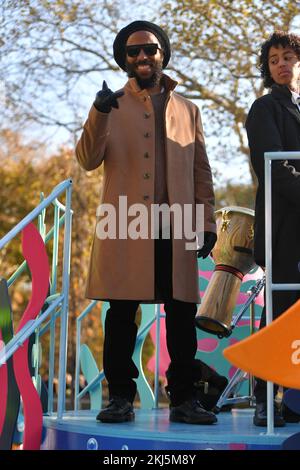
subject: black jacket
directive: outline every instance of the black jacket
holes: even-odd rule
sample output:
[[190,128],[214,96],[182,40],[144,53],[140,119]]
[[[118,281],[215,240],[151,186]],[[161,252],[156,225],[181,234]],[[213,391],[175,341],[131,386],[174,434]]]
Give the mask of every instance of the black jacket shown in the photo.
[[[265,266],[265,239],[264,194],[265,190],[264,171],[264,153],[268,151],[300,151],[300,113],[296,105],[292,104],[290,91],[286,86],[273,85],[271,93],[256,100],[253,104],[247,117],[246,124],[252,164],[258,179],[258,185],[255,210],[255,229],[254,252],[255,260],[260,266]],[[272,211],[273,227],[272,238],[273,266],[274,274],[277,279],[272,278],[276,282],[280,282],[280,277],[286,282],[297,282],[299,273],[298,266],[300,259],[300,160],[274,161],[272,165]],[[280,272],[283,276],[276,276]]]

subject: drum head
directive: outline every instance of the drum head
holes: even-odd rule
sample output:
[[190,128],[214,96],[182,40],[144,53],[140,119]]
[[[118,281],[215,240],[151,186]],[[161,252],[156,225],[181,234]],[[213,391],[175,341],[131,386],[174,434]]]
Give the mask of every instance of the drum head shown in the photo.
[[196,316],[195,319],[195,323],[198,328],[202,330],[211,334],[215,334],[216,335],[221,339],[224,337],[228,337],[232,334],[232,329],[225,324],[215,319],[205,316]]
[[221,213],[226,211],[227,212],[236,212],[253,216],[254,218],[255,212],[255,211],[251,209],[243,207],[235,206],[228,206],[215,211],[215,214]]

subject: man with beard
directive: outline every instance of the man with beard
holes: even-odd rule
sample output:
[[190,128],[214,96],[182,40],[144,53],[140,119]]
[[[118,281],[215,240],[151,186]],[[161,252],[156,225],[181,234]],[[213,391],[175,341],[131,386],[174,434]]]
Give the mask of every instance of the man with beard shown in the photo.
[[137,331],[135,316],[140,303],[163,303],[166,314],[167,345],[171,360],[168,376],[168,388],[170,395],[170,420],[195,424],[211,424],[217,421],[214,414],[205,410],[195,397],[193,364],[197,348],[197,340],[194,320],[199,300],[198,275],[196,244],[193,250],[187,248],[188,238],[185,231],[181,237],[174,237],[177,227],[172,218],[169,225],[169,238],[165,225],[160,222],[150,236],[145,236],[142,226],[140,236],[130,237],[122,225],[128,214],[121,207],[120,196],[126,197],[127,207],[132,209],[142,204],[149,216],[155,205],[179,206],[190,205],[195,222],[197,203],[204,206],[203,235],[204,242],[198,252],[199,257],[207,257],[216,242],[214,211],[214,196],[210,166],[207,158],[199,109],[195,105],[174,92],[177,83],[162,72],[170,58],[170,43],[167,35],[158,25],[145,21],[135,21],[121,30],[114,41],[113,49],[116,62],[128,74],[129,80],[121,90],[112,93],[104,81],[102,90],[98,92],[76,149],[76,157],[85,170],[95,170],[104,160],[104,182],[101,202],[112,205],[119,216],[116,223],[116,235],[110,238],[97,229],[92,250],[86,296],[91,299],[109,300],[110,305],[105,322],[103,364],[109,390],[109,404],[97,415],[97,420],[104,422],[121,422],[134,420],[133,403],[136,393],[137,368],[132,359]]

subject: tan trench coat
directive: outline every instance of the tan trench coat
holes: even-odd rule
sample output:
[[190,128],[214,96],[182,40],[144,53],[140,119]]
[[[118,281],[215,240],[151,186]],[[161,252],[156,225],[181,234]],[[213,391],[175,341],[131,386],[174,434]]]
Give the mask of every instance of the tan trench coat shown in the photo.
[[[118,101],[120,109],[114,109],[108,114],[98,112],[93,105],[76,148],[76,156],[81,166],[86,170],[93,170],[104,162],[104,179],[101,203],[111,203],[118,213],[119,195],[127,196],[128,207],[135,203],[143,203],[148,209],[154,201],[155,148],[155,129],[154,112],[151,100],[146,90],[140,90],[135,79],[130,78],[124,88],[125,94]],[[164,75],[165,83],[168,93],[168,99],[165,112],[166,158],[166,173],[169,204],[205,204],[204,231],[216,231],[214,216],[214,198],[211,171],[206,154],[200,112],[195,105],[173,91],[177,83]],[[95,230],[87,284],[86,297],[93,299],[129,299],[150,302],[155,300],[154,271],[154,239],[117,239],[98,239]],[[198,273],[196,252],[185,250],[185,239],[173,239],[173,298],[189,302],[200,302],[198,282]]]

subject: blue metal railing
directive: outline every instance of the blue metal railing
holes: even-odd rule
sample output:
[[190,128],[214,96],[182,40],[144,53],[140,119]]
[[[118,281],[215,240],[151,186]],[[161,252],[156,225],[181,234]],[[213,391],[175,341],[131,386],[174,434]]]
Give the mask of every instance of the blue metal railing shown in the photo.
[[[48,411],[50,414],[53,410],[53,390],[54,368],[55,336],[55,320],[59,315],[61,319],[59,359],[59,373],[58,408],[57,417],[61,418],[65,408],[66,380],[67,338],[69,283],[71,247],[71,227],[72,213],[71,208],[72,180],[69,179],[62,182],[55,187],[49,196],[45,198],[11,230],[0,240],[0,250],[3,248],[15,237],[30,223],[38,217],[38,223],[40,232],[42,237],[46,243],[53,238],[52,268],[50,294],[45,301],[45,305],[50,305],[35,319],[27,323],[0,352],[0,366],[4,364],[11,356],[29,337],[33,333],[37,331],[45,320],[50,316],[50,321],[47,326],[39,331],[39,336],[45,333],[50,328],[49,370],[48,405]],[[58,245],[59,228],[64,224],[64,243],[63,250],[62,283],[61,293],[56,292],[57,284]],[[52,203],[54,206],[54,225],[47,235],[44,222],[45,211]],[[26,268],[27,264],[25,260],[8,280],[8,287],[13,284]],[[56,199],[65,192],[66,194],[66,205],[64,206]],[[60,218],[60,211],[65,213]]]
[[[300,290],[300,284],[291,283],[287,284],[283,283],[273,283],[272,278],[272,178],[271,165],[273,160],[287,160],[291,159],[296,160],[300,160],[300,151],[296,152],[266,152],[265,155],[265,242],[266,264],[266,325],[269,325],[273,319],[273,315],[272,292],[276,290],[284,291],[291,290]],[[273,396],[273,382],[267,382],[267,434],[274,434],[274,419]]]
[[[38,228],[45,244],[53,240],[49,295],[45,301],[44,309],[35,320],[29,321],[0,352],[0,368],[30,336],[35,333],[37,346],[40,338],[50,330],[48,377],[48,414],[53,413],[54,391],[53,392],[55,353],[55,327],[57,318],[61,318],[59,348],[59,360],[57,414],[58,419],[62,418],[65,410],[66,386],[66,373],[68,328],[68,304],[69,282],[71,251],[71,220],[72,216],[71,205],[71,198],[72,180],[66,180],[55,187],[50,195],[46,199],[42,193],[40,204],[26,216],[0,240],[0,251],[31,222],[38,218]],[[92,301],[76,320],[77,327],[76,340],[75,393],[74,411],[78,411],[80,399],[104,379],[104,374],[102,370],[79,394],[81,331],[81,322],[99,301]],[[59,230],[64,225],[63,266],[61,292],[57,292],[58,245],[59,241]],[[146,335],[159,315],[160,306],[157,306],[155,315],[141,325],[137,338],[138,357],[140,356],[143,343]],[[158,407],[159,359],[159,340],[160,334],[157,330],[156,341],[155,399],[152,393],[154,404]],[[23,261],[7,281],[8,287],[16,281],[27,268],[27,262]],[[46,210],[52,203],[54,205],[53,226],[47,234],[45,225]],[[66,191],[66,205],[61,204],[57,198]],[[38,359],[35,363],[35,382],[38,386],[38,371],[39,363]],[[153,399],[149,398],[151,394],[148,389],[148,403]],[[159,331],[159,319],[157,325]],[[39,350],[38,346],[35,351]]]

